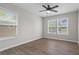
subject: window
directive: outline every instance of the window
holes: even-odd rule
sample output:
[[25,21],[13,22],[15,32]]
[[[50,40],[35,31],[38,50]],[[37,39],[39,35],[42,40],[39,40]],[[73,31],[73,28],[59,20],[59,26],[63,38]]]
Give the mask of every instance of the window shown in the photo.
[[68,19],[66,18],[61,18],[57,20],[57,33],[60,34],[68,34]]
[[55,20],[49,20],[48,23],[48,28],[49,28],[48,32],[51,33],[56,34],[57,28],[56,30],[57,26],[57,23],[56,25],[57,21]]
[[17,34],[16,29],[17,31],[17,17],[16,13],[8,9],[2,8],[0,6],[0,40],[10,39],[15,38]]
[[60,19],[50,20],[48,22],[48,33],[57,34],[68,34],[68,19],[66,18],[58,18]]

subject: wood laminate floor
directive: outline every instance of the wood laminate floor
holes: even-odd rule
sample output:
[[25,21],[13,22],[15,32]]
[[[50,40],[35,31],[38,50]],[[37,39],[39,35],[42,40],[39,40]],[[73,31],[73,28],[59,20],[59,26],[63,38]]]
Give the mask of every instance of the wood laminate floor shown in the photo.
[[70,42],[63,41],[50,39],[38,39],[40,40],[33,41],[29,43],[24,44],[10,49],[0,52],[0,55],[79,55],[79,48],[78,44]]

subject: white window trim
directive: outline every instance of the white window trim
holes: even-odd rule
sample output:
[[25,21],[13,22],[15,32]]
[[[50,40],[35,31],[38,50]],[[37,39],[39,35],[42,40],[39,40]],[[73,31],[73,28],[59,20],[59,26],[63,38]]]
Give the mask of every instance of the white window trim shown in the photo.
[[69,33],[69,28],[68,23],[69,25],[68,17],[62,17],[67,19],[67,33],[59,33],[58,31],[58,19],[63,19],[61,18],[54,19],[56,20],[56,24],[57,24],[56,26],[57,30],[56,28],[56,33],[49,32],[49,28],[48,25],[49,21],[50,21],[52,20],[48,20],[47,23],[48,34],[52,34],[61,35],[68,35]]
[[[68,26],[69,22],[68,24],[68,17],[58,18],[57,19],[57,34],[60,35],[68,35],[69,31],[68,30],[69,29]],[[65,19],[66,18],[67,22],[67,33],[59,33],[58,30],[58,21],[59,19],[63,19],[63,18]]]
[[[47,27],[48,31],[47,29],[48,34],[57,34],[57,30],[56,29],[56,33],[49,32],[49,26],[48,28],[49,21],[53,21],[52,20],[48,20],[47,23]],[[56,20],[56,24],[57,23],[57,19],[54,20]],[[57,24],[56,26],[57,29]]]

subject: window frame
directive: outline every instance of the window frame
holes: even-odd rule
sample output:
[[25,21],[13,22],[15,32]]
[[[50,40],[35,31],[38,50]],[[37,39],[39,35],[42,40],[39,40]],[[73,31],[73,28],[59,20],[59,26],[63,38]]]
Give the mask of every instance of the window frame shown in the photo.
[[[68,26],[69,22],[68,24],[69,20],[68,22],[68,17],[65,17],[61,18],[57,18],[57,34],[62,35],[68,35],[69,31],[68,28],[69,30]],[[59,33],[58,28],[59,28],[58,21],[59,20],[61,19],[66,19],[67,21],[67,27],[66,25],[67,29],[67,33]],[[62,26],[60,27],[64,27],[66,26]]]
[[51,21],[56,20],[56,29],[57,27],[57,21],[58,20],[54,19],[52,20],[48,20],[47,25],[49,35],[50,34],[57,34],[57,28],[55,33],[50,32],[49,29],[49,21]]
[[[50,32],[49,29],[49,21],[53,21],[51,20],[48,20],[47,22],[48,34],[52,34],[63,35],[68,35],[69,34],[69,30],[68,25],[69,24],[68,17],[64,17],[62,18],[52,19],[55,20],[56,20],[56,33]],[[58,28],[59,28],[58,21],[59,20],[61,19],[66,19],[67,21],[67,27],[66,25],[67,29],[67,33],[59,33]]]

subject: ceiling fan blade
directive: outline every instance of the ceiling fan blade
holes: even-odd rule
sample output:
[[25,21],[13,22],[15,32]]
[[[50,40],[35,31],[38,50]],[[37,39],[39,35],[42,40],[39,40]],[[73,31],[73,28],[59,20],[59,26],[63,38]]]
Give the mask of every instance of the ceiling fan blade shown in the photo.
[[48,10],[43,10],[39,12],[47,11]]
[[46,5],[48,6],[49,9],[50,7],[50,5]]
[[50,8],[53,9],[59,7],[57,4],[56,6]]
[[44,7],[46,9],[48,8],[44,5],[41,6]]
[[53,10],[50,11],[58,12],[59,11]]

